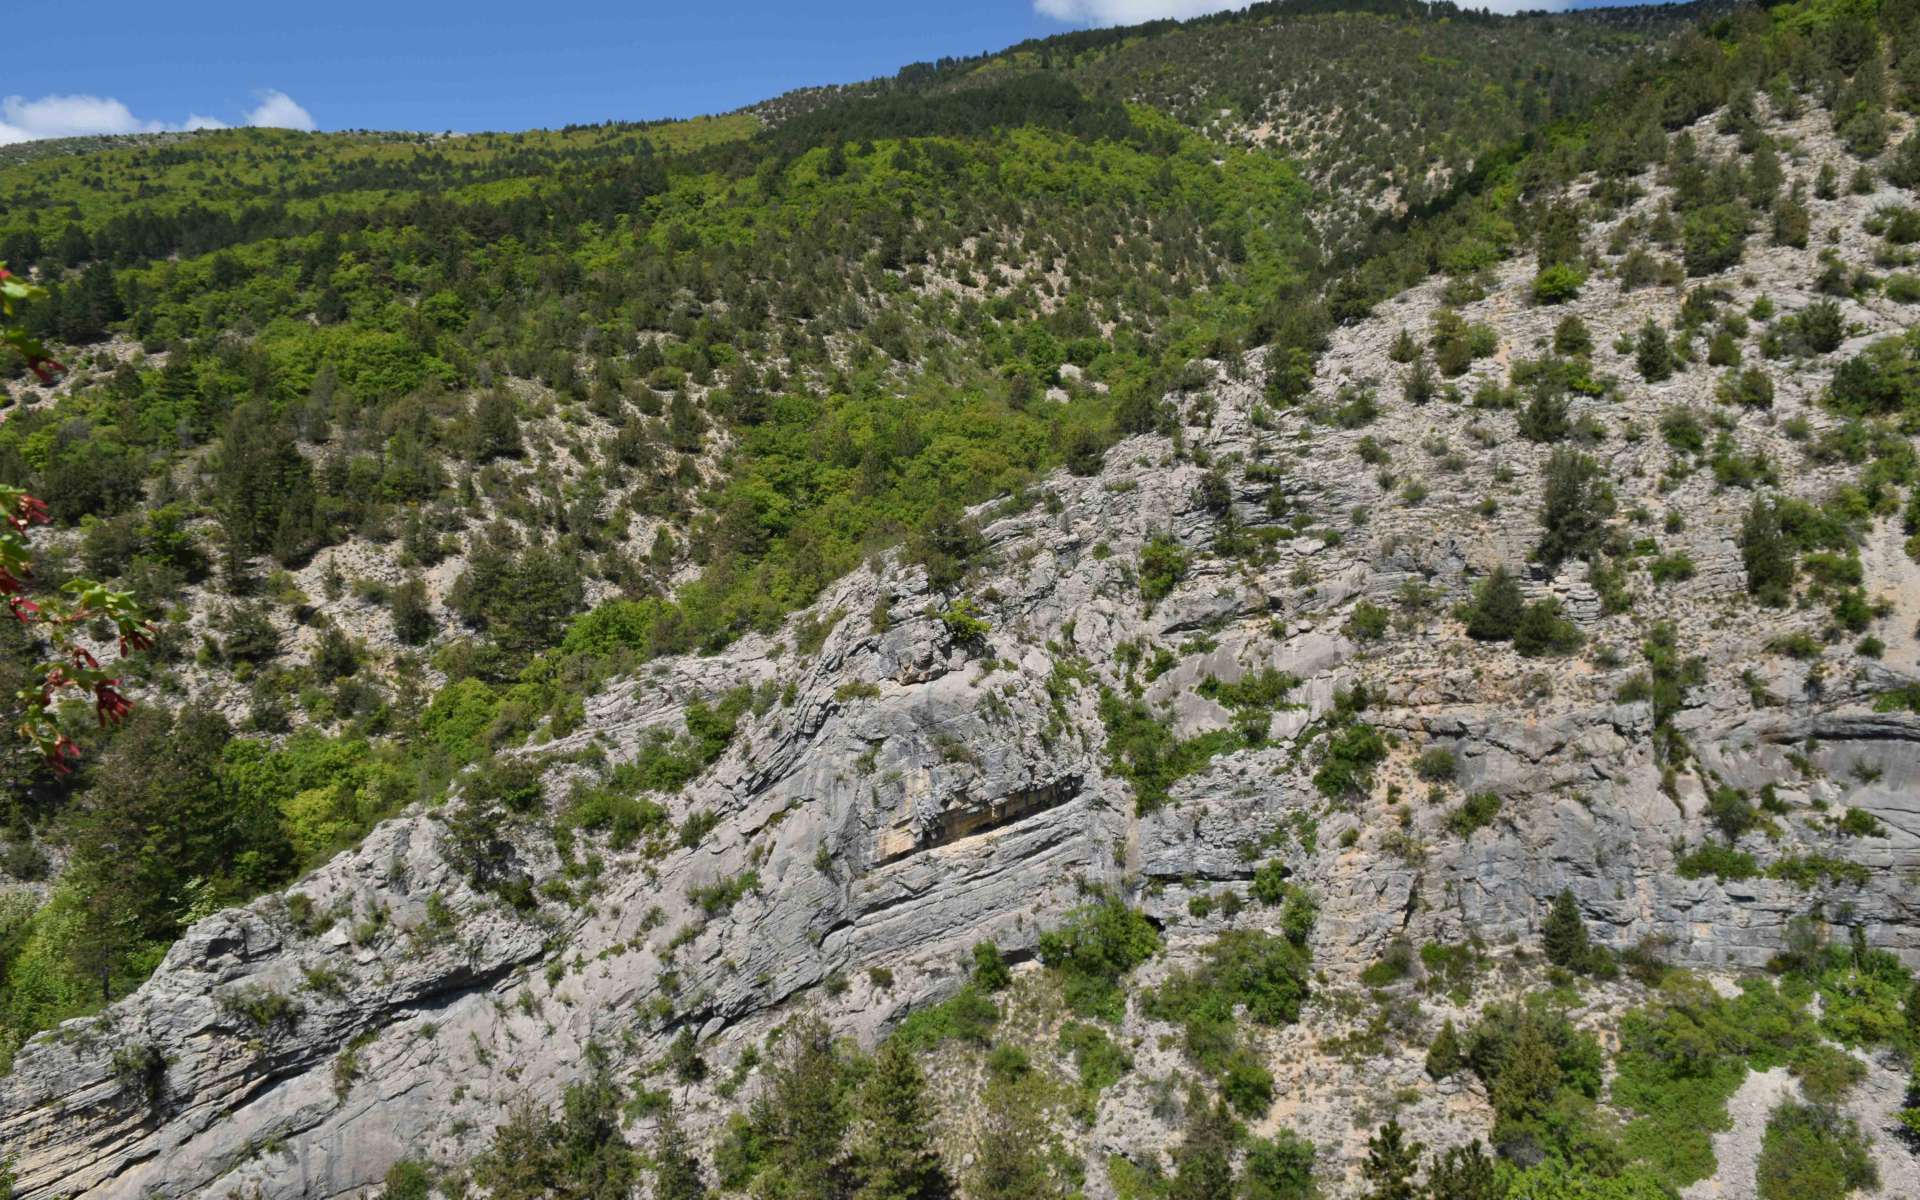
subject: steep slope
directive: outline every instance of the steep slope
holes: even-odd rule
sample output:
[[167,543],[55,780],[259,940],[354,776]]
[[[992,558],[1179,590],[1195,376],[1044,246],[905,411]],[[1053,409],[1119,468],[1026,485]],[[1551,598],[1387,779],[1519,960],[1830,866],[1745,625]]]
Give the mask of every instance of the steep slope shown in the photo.
[[[1214,119],[1215,88],[1260,95],[1302,71],[1301,46],[1341,67],[1313,89],[1316,128],[1384,173],[1406,175],[1444,144],[1450,172],[1571,105],[1677,26],[1683,14],[1482,20],[1443,9],[1283,7],[1227,19],[1067,37],[746,113],[674,123],[463,137],[234,131],[23,151],[0,170],[0,257],[48,282],[53,298],[25,312],[76,369],[56,390],[37,387],[8,360],[0,477],[48,496],[56,523],[38,580],[50,587],[79,572],[118,582],[166,614],[156,649],[128,668],[143,709],[123,734],[68,724],[91,750],[82,773],[58,779],[29,756],[10,756],[0,816],[0,1067],[25,1036],[134,988],[194,918],[285,885],[409,804],[440,798],[456,771],[537,731],[563,736],[579,720],[581,689],[650,655],[719,647],[749,631],[767,632],[871,554],[928,528],[943,505],[980,503],[1155,425],[1157,400],[1198,358],[1274,345],[1297,383],[1328,323],[1313,296],[1332,271],[1329,216],[1348,193],[1308,182],[1330,162],[1247,142]],[[613,598],[673,600],[617,658],[552,652],[577,613]],[[1391,82],[1357,68],[1387,32],[1408,55],[1442,56],[1470,70],[1416,72],[1438,111],[1373,107]],[[0,693],[25,687],[25,646],[0,658]],[[127,872],[120,847],[153,827],[167,829]],[[1553,87],[1516,64],[1551,50]]]
[[[865,1040],[960,985],[956,964],[982,939],[1022,958],[1096,886],[1137,902],[1166,934],[1167,966],[1197,963],[1224,927],[1280,929],[1278,907],[1224,917],[1191,901],[1246,884],[1270,858],[1319,898],[1312,964],[1324,977],[1301,1025],[1259,1043],[1332,1181],[1363,1157],[1369,1097],[1415,1086],[1401,1117],[1441,1143],[1484,1133],[1487,1110],[1423,1085],[1424,1035],[1442,1012],[1470,1021],[1473,1006],[1442,998],[1357,1061],[1331,1044],[1370,1023],[1360,976],[1396,942],[1476,946],[1519,969],[1556,893],[1571,887],[1599,943],[1657,945],[1675,966],[1760,968],[1786,947],[1788,922],[1824,905],[1878,949],[1920,954],[1903,895],[1920,840],[1911,801],[1920,772],[1920,720],[1873,703],[1914,680],[1907,628],[1871,623],[1896,649],[1879,663],[1833,646],[1815,671],[1774,647],[1823,620],[1817,608],[1756,622],[1734,536],[1752,497],[1651,437],[1680,405],[1724,414],[1738,454],[1794,463],[1847,424],[1822,405],[1833,366],[1907,324],[1898,305],[1842,300],[1849,339],[1777,380],[1771,411],[1720,407],[1704,364],[1647,384],[1615,341],[1678,319],[1684,295],[1597,277],[1566,305],[1532,304],[1533,260],[1499,263],[1459,316],[1494,330],[1494,347],[1455,381],[1461,395],[1414,405],[1396,389],[1395,334],[1429,329],[1449,282],[1424,283],[1334,336],[1306,403],[1281,413],[1265,401],[1261,356],[1171,397],[1175,434],[1123,440],[1094,475],[1053,474],[1015,505],[981,512],[984,545],[959,607],[908,561],[854,572],[779,634],[747,636],[712,658],[667,658],[591,697],[578,730],[528,751],[547,764],[538,805],[467,798],[389,823],[297,889],[200,924],[133,1000],[27,1048],[1,1088],[24,1195],[186,1195],[258,1184],[268,1196],[352,1194],[402,1155],[458,1164],[476,1151],[516,1094],[551,1103],[598,1044],[624,1074],[665,1057],[682,1030],[693,1033],[711,1082],[674,1087],[681,1110],[715,1131],[725,1067],[802,1004]],[[1550,448],[1514,438],[1512,414],[1466,402],[1482,381],[1499,384],[1571,314],[1592,332],[1591,372],[1614,386],[1571,405],[1617,493],[1620,529],[1667,527],[1658,553],[1689,557],[1693,575],[1668,585],[1635,578],[1630,609],[1606,614],[1583,565],[1528,572],[1526,594],[1560,599],[1589,646],[1579,659],[1531,658],[1471,640],[1445,608],[1495,565],[1521,566],[1540,537],[1539,495]],[[716,764],[630,828],[605,792],[697,698],[715,704],[738,687],[753,693]],[[1692,284],[1737,313],[1767,295],[1786,320],[1815,302],[1818,250],[1773,245]],[[1676,857],[1714,840],[1720,787],[1767,795],[1770,836],[1743,836],[1760,876],[1695,874]],[[1125,1087],[1105,1097],[1082,1145],[1150,1160],[1178,1136]],[[1700,661],[1671,711],[1620,696],[1643,665],[1637,642],[1670,621],[1677,656]],[[1388,739],[1351,789],[1322,775],[1346,723],[1335,692],[1358,687],[1370,698],[1356,716]],[[1115,706],[1132,693],[1166,736],[1212,747],[1155,776],[1128,748]],[[1800,175],[1846,160],[1820,115],[1762,122]],[[1810,202],[1814,228],[1853,231],[1894,197],[1883,191]],[[1779,479],[1781,493],[1818,502],[1857,474],[1846,462],[1809,462]],[[1578,1018],[1610,1029],[1650,992],[1625,981],[1585,997]],[[1366,438],[1427,486],[1419,500],[1354,465]],[[1656,182],[1591,233],[1654,217],[1673,192]],[[164,1065],[144,1099],[114,1067],[129,1047]],[[1318,422],[1372,387],[1379,415],[1354,430]],[[1892,1190],[1914,1186],[1906,1152],[1883,1140],[1875,1151]],[[1485,829],[1449,823],[1464,796],[1500,798]],[[1156,1022],[1136,1008],[1122,1028],[1148,1070]],[[1221,689],[1269,669],[1288,679],[1264,701]],[[1711,116],[1685,132],[1703,156],[1730,149]],[[1863,555],[1869,596],[1900,586],[1876,572],[1903,555]],[[1817,855],[1864,871],[1765,874]],[[536,899],[515,912],[497,881],[519,871]],[[1824,813],[1867,813],[1873,832],[1847,836]],[[1360,605],[1395,615],[1384,635],[1370,632]],[[699,813],[708,829],[690,849],[675,837]],[[1444,749],[1455,766],[1421,772],[1422,754]],[[1173,585],[1149,605],[1142,580]]]
[[[1241,1122],[1231,1166],[1268,1187],[1303,1160],[1328,1195],[1357,1195],[1388,1119],[1437,1151],[1484,1138],[1530,1189],[1765,1196],[1802,1099],[1818,1135],[1857,1148],[1887,1196],[1920,1192],[1902,1121],[1919,935],[1906,898],[1920,840],[1920,671],[1916,671],[1913,253],[1920,146],[1907,113],[1848,98],[1873,73],[1852,9],[1812,6],[1739,16],[1576,129],[1564,129],[1362,277],[1418,279],[1377,304],[1336,285],[1340,316],[1303,377],[1295,346],[1230,347],[1152,384],[1146,431],[1088,444],[963,516],[939,505],[900,550],[873,550],[793,616],[770,615],[696,651],[677,628],[689,611],[654,597],[604,603],[506,685],[466,672],[432,701],[417,740],[450,751],[505,725],[496,754],[443,764],[452,781],[286,889],[195,922],[133,996],[30,1040],[0,1083],[0,1132],[23,1196],[357,1196],[412,1163],[445,1194],[517,1195],[502,1161],[538,1153],[545,1118],[614,1095],[595,1153],[650,1142],[671,1106],[727,1191],[776,1186],[754,1099],[781,1086],[812,1014],[863,1047],[896,1036],[928,1063],[942,1151],[981,1196],[980,1165],[1016,1141],[1047,1147],[1036,1188],[1132,1200],[1181,1180],[1214,1100]],[[1912,19],[1890,11],[1866,26],[1887,93],[1917,64]]]

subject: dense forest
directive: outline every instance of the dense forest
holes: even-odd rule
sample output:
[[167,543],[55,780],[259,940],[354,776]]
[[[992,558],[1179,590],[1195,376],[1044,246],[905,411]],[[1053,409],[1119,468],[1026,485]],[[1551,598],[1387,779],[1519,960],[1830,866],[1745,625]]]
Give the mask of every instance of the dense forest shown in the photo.
[[[1881,677],[1909,660],[1869,544],[1884,524],[1920,563],[1920,341],[1898,332],[1920,296],[1920,6],[1905,0],[1640,8],[1510,18],[1394,0],[1282,0],[1215,17],[1062,35],[691,121],[459,136],[230,130],[0,150],[0,262],[46,290],[15,317],[69,368],[53,383],[0,347],[0,481],[46,501],[30,589],[93,578],[137,596],[154,633],[123,671],[132,713],[112,724],[83,698],[55,708],[75,769],[23,741],[0,752],[0,1077],[33,1036],[126,998],[201,919],[288,890],[401,813],[434,812],[473,893],[526,920],[591,905],[604,854],[643,863],[702,846],[722,817],[672,800],[793,705],[796,682],[741,682],[675,707],[678,725],[616,765],[576,747],[608,691],[773,640],[772,657],[811,662],[848,619],[880,638],[907,613],[817,611],[838,583],[893,556],[922,573],[942,644],[998,667],[988,635],[1021,621],[981,579],[1021,559],[994,521],[1059,513],[1058,480],[1100,481],[1144,445],[1206,472],[1190,502],[1211,530],[1199,549],[1164,514],[1126,571],[1146,615],[1195,580],[1255,580],[1299,544],[1357,542],[1487,462],[1489,487],[1445,511],[1467,522],[1528,505],[1526,544],[1450,598],[1416,580],[1348,607],[1329,628],[1366,654],[1456,620],[1449,663],[1509,654],[1519,673],[1624,674],[1608,703],[1646,706],[1652,790],[1676,798],[1699,776],[1704,837],[1675,836],[1674,869],[1688,881],[1861,885],[1869,869],[1842,849],[1756,860],[1787,819],[1773,786],[1735,787],[1689,750],[1690,700],[1719,666],[1678,640],[1693,614],[1663,598],[1703,573],[1680,535],[1716,520],[1739,565],[1713,627],[1782,621],[1767,653],[1808,667],[1815,700],[1870,679],[1880,713],[1920,712],[1920,684]],[[1245,843],[1244,887],[1186,901],[1193,919],[1229,922],[1186,966],[1163,965],[1170,934],[1123,890],[1095,884],[1017,955],[981,940],[950,993],[860,1045],[807,1014],[719,1070],[693,1021],[635,1078],[597,1044],[555,1105],[518,1099],[463,1162],[407,1154],[384,1176],[384,1196],[800,1197],[1443,1200],[1653,1200],[1711,1177],[1730,1098],[1752,1071],[1791,1078],[1797,1099],[1766,1116],[1757,1187],[1766,1200],[1840,1198],[1880,1180],[1846,1096],[1868,1073],[1854,1055],[1920,1052],[1920,984],[1858,924],[1830,943],[1806,916],[1739,986],[1694,978],[1651,944],[1608,945],[1567,889],[1503,967],[1485,943],[1396,940],[1363,970],[1373,1046],[1410,1042],[1418,1010],[1512,967],[1544,982],[1417,1037],[1427,1083],[1482,1105],[1480,1138],[1425,1146],[1382,1105],[1339,1160],[1275,1117],[1275,1075],[1248,1031],[1292,1028],[1328,978],[1314,951],[1320,901],[1268,852],[1320,849],[1305,825]],[[1225,617],[1119,643],[1113,663],[1089,663],[1048,639],[1049,744],[1080,688],[1097,695],[1099,759],[1145,821],[1220,761],[1265,748],[1305,681],[1277,671],[1191,680],[1223,726],[1196,733],[1148,694],[1212,652]],[[1343,676],[1298,734],[1315,803],[1350,812],[1380,791],[1404,831],[1416,788],[1459,842],[1508,819],[1494,790],[1454,795],[1455,753],[1431,747],[1385,783],[1402,740],[1373,715],[1391,698]],[[1150,1054],[1119,1031],[1136,1017],[1165,1027],[1156,1115],[1182,1130],[1165,1161],[1091,1160],[1061,1129],[1093,1129],[1104,1093]],[[1229,389],[1248,389],[1255,452],[1220,460],[1189,444]],[[43,655],[30,626],[0,624],[0,696],[36,692]],[[1315,504],[1301,478],[1351,445],[1366,504]],[[973,1073],[965,1155],[930,1131],[959,1054]],[[1523,345],[1480,315],[1515,274],[1540,336]],[[1604,285],[1647,310],[1611,339],[1574,307]],[[541,884],[510,853],[511,831],[540,825],[564,866]],[[300,1001],[258,992],[228,1014],[269,1042]],[[751,869],[688,895],[713,920],[762,888]],[[1566,569],[1620,637],[1604,644],[1548,585]],[[1821,801],[1823,837],[1882,837],[1878,817]],[[1822,372],[1815,421],[1775,417],[1807,369]],[[716,1131],[681,1124],[676,1087],[719,1097]],[[113,1063],[128,1088],[168,1073],[159,1051]],[[1809,262],[1786,309],[1754,274]],[[1471,448],[1398,422],[1452,412]],[[1007,1031],[1040,1024],[1064,1075]],[[1651,425],[1623,416],[1632,388],[1656,398]],[[331,1067],[344,1100],[358,1075],[350,1044]],[[337,917],[294,908],[292,927],[318,937]],[[1311,598],[1328,581],[1303,565],[1286,582]],[[1752,708],[1787,706],[1747,670]],[[582,768],[558,803],[542,772]],[[847,705],[879,690],[852,678],[832,690]]]

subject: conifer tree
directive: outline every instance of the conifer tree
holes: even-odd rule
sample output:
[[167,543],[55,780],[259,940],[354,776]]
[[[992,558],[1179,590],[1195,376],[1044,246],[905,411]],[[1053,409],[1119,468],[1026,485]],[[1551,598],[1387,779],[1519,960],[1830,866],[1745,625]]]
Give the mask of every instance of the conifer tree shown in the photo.
[[1230,1200],[1234,1192],[1234,1180],[1230,1157],[1233,1146],[1232,1123],[1222,1108],[1206,1104],[1197,1094],[1189,1102],[1189,1118],[1183,1141],[1172,1155],[1176,1173],[1168,1194],[1170,1200]]
[[843,1144],[849,1122],[844,1065],[825,1023],[813,1017],[787,1029],[782,1056],[774,1068],[770,1085],[755,1101],[752,1122],[769,1147],[769,1168],[758,1179],[757,1194],[768,1200],[840,1200],[852,1192]]
[[1363,1177],[1370,1186],[1367,1200],[1417,1200],[1419,1193],[1414,1181],[1424,1146],[1421,1142],[1407,1140],[1404,1130],[1397,1120],[1390,1120],[1369,1139],[1367,1158],[1362,1170]]
[[1589,950],[1587,932],[1579,909],[1570,889],[1563,888],[1555,899],[1543,928],[1543,947],[1545,955],[1552,964],[1569,969],[1580,969],[1587,961]]
[[1497,566],[1476,588],[1467,620],[1466,631],[1470,637],[1484,641],[1503,641],[1511,638],[1524,610],[1524,598],[1516,580],[1504,566]]
[[704,1200],[708,1192],[700,1162],[690,1151],[686,1137],[675,1110],[669,1107],[663,1116],[656,1137],[653,1156],[655,1175],[653,1200]]
[[852,1168],[857,1181],[856,1200],[949,1200],[955,1190],[933,1139],[934,1128],[925,1093],[927,1083],[911,1051],[897,1039],[887,1042],[878,1053],[858,1100],[859,1128],[852,1145]]
[[1428,1200],[1498,1200],[1506,1195],[1506,1188],[1497,1175],[1493,1158],[1486,1153],[1479,1141],[1463,1146],[1452,1147],[1444,1155],[1433,1160],[1427,1182]]
[[1448,1018],[1431,1045],[1425,1063],[1425,1069],[1428,1076],[1436,1080],[1444,1079],[1459,1069],[1463,1061],[1462,1046],[1454,1023]]

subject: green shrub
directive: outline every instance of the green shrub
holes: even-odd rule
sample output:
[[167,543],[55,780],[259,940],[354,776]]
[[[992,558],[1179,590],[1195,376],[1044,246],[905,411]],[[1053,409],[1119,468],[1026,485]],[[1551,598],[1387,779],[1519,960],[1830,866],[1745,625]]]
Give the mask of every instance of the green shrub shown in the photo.
[[1523,614],[1525,603],[1518,582],[1504,566],[1496,566],[1475,588],[1466,619],[1466,631],[1470,637],[1484,641],[1506,641],[1512,638]]
[[1124,1013],[1125,997],[1118,984],[1124,975],[1159,951],[1161,943],[1156,931],[1143,915],[1110,897],[1074,910],[1059,927],[1042,933],[1038,943],[1039,959],[1061,979],[1069,1009],[1082,1016],[1117,1022]]
[[1880,1179],[1866,1140],[1855,1121],[1826,1108],[1789,1102],[1776,1107],[1769,1117],[1758,1164],[1757,1181],[1760,1200],[1842,1200],[1860,1190],[1877,1188]]
[[1387,757],[1388,748],[1384,739],[1373,727],[1361,721],[1353,720],[1338,725],[1327,734],[1321,764],[1313,776],[1313,782],[1322,795],[1332,799],[1344,799],[1363,791],[1371,780],[1373,768]]
[[1383,607],[1362,599],[1355,607],[1344,627],[1348,636],[1357,641],[1368,642],[1380,640],[1387,631],[1390,613]]
[[1719,843],[1708,842],[1679,857],[1675,870],[1684,879],[1698,879],[1711,876],[1720,881],[1743,881],[1757,877],[1760,873],[1758,864],[1750,854]]
[[1097,1094],[1118,1081],[1133,1065],[1131,1057],[1110,1038],[1105,1031],[1097,1026],[1078,1022],[1067,1022],[1062,1026],[1059,1037],[1060,1049],[1073,1057],[1082,1087]]
[[1516,651],[1526,657],[1540,657],[1564,655],[1578,648],[1584,639],[1572,622],[1564,618],[1561,602],[1553,597],[1527,604],[1514,631],[1513,640]]
[[1558,263],[1543,269],[1536,275],[1532,287],[1532,294],[1535,304],[1555,305],[1569,301],[1577,297],[1586,280],[1585,273],[1572,263]]
[[912,1011],[897,1026],[892,1036],[914,1050],[927,1050],[949,1039],[984,1045],[989,1042],[993,1028],[1000,1018],[1000,1012],[995,1002],[976,986],[969,983],[952,997],[938,1004]]
[[1168,535],[1156,535],[1148,541],[1141,551],[1138,571],[1139,589],[1149,608],[1166,598],[1186,576],[1189,568],[1189,556],[1179,543]]
[[1470,839],[1475,832],[1491,825],[1497,818],[1501,805],[1500,796],[1492,792],[1482,792],[1467,797],[1447,818],[1447,828],[1462,839]]

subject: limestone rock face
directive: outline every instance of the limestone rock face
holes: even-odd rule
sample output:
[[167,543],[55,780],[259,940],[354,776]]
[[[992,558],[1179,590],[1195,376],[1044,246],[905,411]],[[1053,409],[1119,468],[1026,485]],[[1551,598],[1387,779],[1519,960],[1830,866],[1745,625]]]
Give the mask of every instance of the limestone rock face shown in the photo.
[[[1276,415],[1263,398],[1261,356],[1173,404],[1180,437],[1135,437],[1112,448],[1096,476],[1053,475],[1025,499],[977,510],[989,549],[963,590],[991,629],[957,637],[920,568],[895,556],[841,580],[777,637],[749,636],[715,656],[663,659],[591,697],[575,732],[519,751],[544,763],[545,810],[506,822],[489,848],[494,870],[528,885],[520,908],[475,885],[467,799],[397,818],[288,892],[200,921],[134,996],[32,1040],[0,1087],[0,1141],[23,1197],[362,1196],[402,1155],[456,1165],[482,1150],[511,1100],[553,1103],[600,1046],[629,1083],[687,1032],[714,1070],[674,1092],[694,1132],[710,1136],[727,1108],[714,1089],[746,1048],[805,1005],[869,1044],[906,1014],[956,990],[971,946],[990,939],[1017,961],[1095,885],[1119,892],[1163,926],[1170,951],[1145,972],[1172,970],[1229,923],[1277,928],[1278,911],[1253,907],[1232,918],[1191,901],[1245,883],[1274,859],[1320,898],[1314,968],[1345,987],[1395,939],[1532,946],[1552,896],[1571,888],[1597,939],[1619,949],[1656,941],[1672,961],[1720,972],[1762,966],[1816,901],[1846,911],[1870,943],[1920,964],[1908,877],[1920,863],[1920,719],[1874,710],[1874,697],[1914,678],[1910,655],[1873,663],[1837,649],[1821,675],[1766,648],[1820,614],[1758,611],[1748,599],[1733,533],[1750,496],[1697,474],[1657,491],[1665,452],[1619,436],[1600,443],[1622,503],[1682,514],[1695,576],[1665,589],[1637,582],[1641,612],[1608,614],[1585,568],[1529,569],[1544,448],[1508,437],[1443,471],[1417,504],[1381,484],[1354,452],[1362,435],[1390,442],[1399,463],[1420,464],[1423,440],[1461,448],[1490,417],[1462,403],[1405,404],[1382,385],[1383,417],[1364,435],[1311,420],[1346,385],[1391,384],[1395,331],[1427,322],[1443,285],[1434,280],[1335,336],[1308,406]],[[617,848],[604,833],[554,828],[571,795],[680,729],[686,705],[746,686],[757,696],[720,759],[664,805],[673,828],[698,813],[710,829]],[[1286,1096],[1273,1118],[1314,1135],[1334,1182],[1365,1150],[1352,1118],[1369,1097],[1422,1081],[1411,1050],[1361,1065],[1324,1051],[1337,1017],[1317,1014],[1264,1042]],[[1109,748],[1101,697],[1134,694],[1183,739],[1239,727],[1216,689],[1270,668],[1298,680],[1264,730],[1174,783],[1168,804],[1142,816]],[[1744,842],[1763,868],[1789,854],[1830,854],[1866,867],[1865,881],[1683,878],[1675,852],[1708,837],[1708,783],[1770,795],[1778,838]],[[1540,661],[1467,639],[1449,609],[1495,563],[1521,569],[1531,597],[1556,596],[1597,653]],[[1711,392],[1704,368],[1654,389],[1639,383],[1614,340],[1680,300],[1594,281],[1578,303],[1619,396],[1577,405],[1648,430],[1679,391]],[[1357,684],[1393,748],[1365,795],[1328,799],[1313,782],[1328,713]],[[1648,621],[1659,618],[1704,673],[1668,718],[1693,755],[1683,771],[1655,757],[1655,711],[1630,697]],[[1153,1154],[1175,1139],[1139,1083],[1165,1055],[1143,1036],[1137,1073],[1108,1096],[1082,1142],[1090,1153]],[[1460,384],[1502,376],[1507,354],[1530,354],[1561,314],[1526,307],[1530,263],[1512,262],[1463,316],[1495,325],[1503,348]],[[1486,1103],[1458,1082],[1428,1088],[1403,1116],[1431,1140],[1485,1135]],[[1767,288],[1784,305],[1812,254],[1770,247],[1723,281],[1740,304]],[[1150,606],[1139,589],[1142,549],[1157,535],[1177,541],[1189,563],[1173,592]],[[1824,427],[1816,370],[1782,383],[1776,411]],[[1494,823],[1462,837],[1446,817],[1467,794],[1499,796]],[[1771,420],[1743,414],[1737,435],[1783,461],[1793,452]],[[1396,615],[1381,640],[1359,640],[1346,621],[1363,599]],[[1843,838],[1828,818],[1853,806],[1878,819],[1875,835]],[[1434,748],[1455,756],[1450,783],[1420,778],[1413,760]],[[1843,476],[1812,466],[1781,485],[1814,496]],[[1898,553],[1869,556],[1869,592],[1906,567]],[[1849,304],[1848,318],[1885,332],[1900,315]]]

